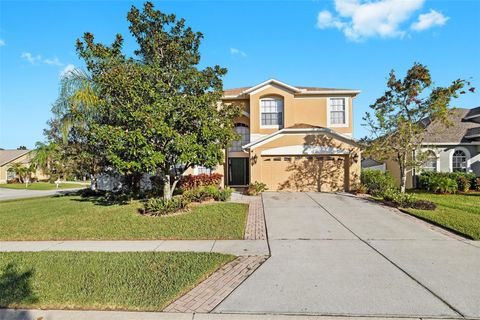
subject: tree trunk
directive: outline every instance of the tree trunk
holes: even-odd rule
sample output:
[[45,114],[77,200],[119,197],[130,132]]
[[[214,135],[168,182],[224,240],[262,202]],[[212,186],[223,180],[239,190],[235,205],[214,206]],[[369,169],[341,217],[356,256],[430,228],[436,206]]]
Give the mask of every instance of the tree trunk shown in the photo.
[[163,183],[164,181],[163,190],[163,199],[167,200],[171,199],[172,195],[170,184],[170,175],[164,173],[163,176]]
[[400,189],[401,193],[405,193],[406,191],[406,167],[404,166],[400,166]]
[[175,179],[171,187],[170,193],[171,195],[171,197],[173,197],[174,191],[178,182],[179,182],[180,178],[176,177],[175,178]]

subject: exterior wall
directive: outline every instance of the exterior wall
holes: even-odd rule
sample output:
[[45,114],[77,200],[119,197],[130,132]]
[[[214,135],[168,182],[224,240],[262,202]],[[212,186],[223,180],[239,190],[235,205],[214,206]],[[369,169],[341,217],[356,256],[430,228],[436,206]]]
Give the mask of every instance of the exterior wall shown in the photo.
[[[260,146],[251,151],[250,164],[251,166],[250,177],[251,182],[260,181],[267,184],[269,190],[325,191],[351,190],[360,182],[360,150],[356,147],[346,142],[341,141],[323,134],[285,134],[277,139]],[[344,155],[316,155],[323,158],[323,161],[313,158],[309,160],[309,155],[299,156],[292,155],[266,156],[262,156],[261,152],[274,148],[293,145],[316,146],[334,147],[334,148],[346,150],[351,154],[357,154],[356,162],[350,154]],[[281,161],[273,161],[273,158],[281,158]]]
[[[398,163],[391,159],[387,159],[389,160],[385,161],[385,166],[386,170],[390,172],[394,178],[395,178],[397,187],[401,186],[400,185],[400,169]],[[412,170],[407,171],[406,188],[408,189],[412,189],[413,187],[413,174]]]
[[[29,165],[32,158],[33,157],[32,152],[28,152],[30,153],[25,154],[18,158],[0,167],[0,183],[6,183],[7,181],[7,174],[8,170],[13,163],[21,163],[26,166],[28,166]],[[44,175],[41,170],[36,170],[32,176],[40,180],[48,179],[48,176]]]
[[[284,105],[284,123],[283,127],[289,127],[295,124],[302,123],[324,127],[329,127],[327,122],[328,102],[328,98],[338,97],[342,97],[346,98],[347,104],[347,126],[343,127],[330,127],[336,131],[350,136],[353,131],[353,100],[351,96],[339,95],[322,95],[308,96],[295,93],[283,87],[275,85],[268,85],[251,93],[248,98],[235,100],[231,99],[222,100],[226,104],[237,104],[246,112],[250,114],[249,125],[252,138],[262,135],[268,135],[280,129],[278,128],[261,128],[260,121],[260,99],[268,97],[278,97],[283,99]],[[248,124],[244,122],[243,115],[237,122]]]

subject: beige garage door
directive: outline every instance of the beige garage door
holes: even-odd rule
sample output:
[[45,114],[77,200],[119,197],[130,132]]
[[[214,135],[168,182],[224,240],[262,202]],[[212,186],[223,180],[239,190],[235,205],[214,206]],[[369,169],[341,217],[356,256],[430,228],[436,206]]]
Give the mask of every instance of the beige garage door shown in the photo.
[[262,181],[267,184],[269,190],[302,191],[320,191],[322,192],[345,191],[345,160],[344,156],[269,156],[261,158],[262,164]]

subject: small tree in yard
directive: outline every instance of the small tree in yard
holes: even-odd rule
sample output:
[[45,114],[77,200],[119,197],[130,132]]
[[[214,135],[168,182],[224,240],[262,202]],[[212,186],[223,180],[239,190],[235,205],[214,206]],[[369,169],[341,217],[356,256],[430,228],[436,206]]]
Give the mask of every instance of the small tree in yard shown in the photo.
[[92,33],[85,33],[82,40],[77,40],[77,51],[84,60],[95,87],[95,116],[89,119],[86,143],[105,158],[105,166],[109,166],[128,177],[132,191],[138,191],[141,175],[145,172],[161,174],[164,181],[164,198],[170,199],[182,173],[195,165],[213,167],[223,161],[223,151],[236,136],[233,129],[233,118],[239,114],[236,107],[225,108],[218,103],[223,93],[222,76],[226,75],[226,69],[216,66],[198,70],[200,60],[199,47],[203,35],[185,26],[185,21],[153,9],[153,5],[147,1],[142,12],[133,6],[128,15],[129,29],[139,46],[132,58],[122,53],[123,39],[119,34],[111,46],[95,43]]
[[31,165],[27,166],[21,163],[17,162],[18,163],[14,163],[9,167],[8,171],[15,173],[21,183],[25,183],[26,187],[28,187],[28,183],[30,182],[31,176],[35,171],[35,169],[34,165]]
[[[370,106],[373,110],[373,114],[367,113],[364,118],[365,124],[371,131],[371,136],[368,140],[366,154],[378,160],[391,159],[398,163],[400,171],[400,190],[405,193],[407,172],[413,168],[420,165],[425,160],[421,153],[416,157],[412,156],[422,142],[428,123],[436,121],[449,125],[449,107],[451,100],[466,92],[462,89],[466,86],[470,86],[470,82],[462,79],[456,79],[449,87],[434,87],[428,68],[422,64],[416,63],[408,71],[404,79],[398,79],[393,70],[390,72],[385,93]],[[469,91],[473,92],[475,88],[470,87]]]

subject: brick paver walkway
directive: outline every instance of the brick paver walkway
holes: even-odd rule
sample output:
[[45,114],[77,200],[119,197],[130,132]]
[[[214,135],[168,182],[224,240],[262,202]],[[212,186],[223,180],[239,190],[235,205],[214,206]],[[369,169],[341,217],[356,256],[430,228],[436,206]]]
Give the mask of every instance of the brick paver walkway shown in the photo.
[[238,286],[264,262],[268,258],[265,256],[243,256],[235,259],[221,268],[193,289],[172,303],[163,310],[165,312],[198,312],[203,313],[210,312],[221,302]]
[[254,197],[244,197],[249,204],[249,210],[245,232],[244,238],[247,240],[266,240],[266,230],[264,213],[262,200],[260,196]]

